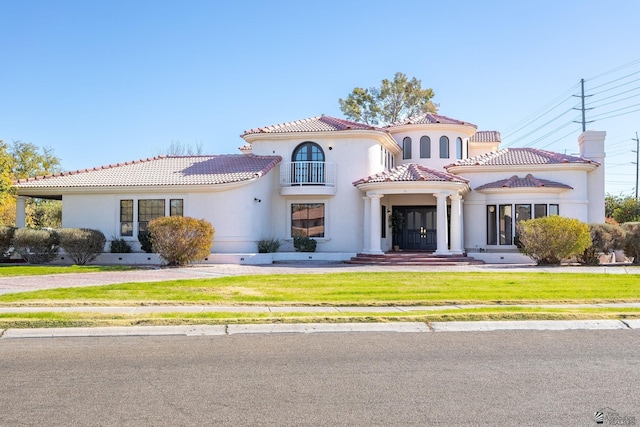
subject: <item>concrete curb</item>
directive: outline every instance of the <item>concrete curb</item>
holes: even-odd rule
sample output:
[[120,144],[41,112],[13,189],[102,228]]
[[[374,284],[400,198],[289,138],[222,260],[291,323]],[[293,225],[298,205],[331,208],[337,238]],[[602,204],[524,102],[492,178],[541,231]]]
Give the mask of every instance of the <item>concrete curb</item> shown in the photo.
[[498,321],[458,322],[435,322],[429,325],[417,322],[357,323],[259,324],[224,325],[160,326],[108,327],[86,328],[61,328],[9,329],[0,332],[0,339],[83,337],[165,336],[216,336],[250,334],[287,334],[379,332],[408,333],[443,332],[483,332],[517,330],[553,331],[574,330],[640,330],[640,320],[584,320],[580,321]]

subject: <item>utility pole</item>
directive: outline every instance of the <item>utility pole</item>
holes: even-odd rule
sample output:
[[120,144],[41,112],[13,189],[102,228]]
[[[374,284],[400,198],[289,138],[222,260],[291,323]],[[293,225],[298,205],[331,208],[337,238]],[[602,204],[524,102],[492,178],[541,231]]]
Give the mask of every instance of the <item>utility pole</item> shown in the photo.
[[636,201],[638,201],[638,187],[639,181],[640,159],[640,140],[638,137],[638,133],[636,130],[636,139],[632,139],[636,141],[636,163],[635,161],[636,169],[635,194]]
[[[580,108],[582,116],[582,132],[586,132],[586,124],[588,123],[592,123],[592,121],[588,122],[586,120],[586,111],[591,109],[592,108],[587,109],[586,107],[585,109],[585,98],[586,98],[584,86],[585,80],[581,78],[581,95],[574,95],[572,96],[577,97],[579,96],[581,99],[581,108]],[[578,108],[574,108],[575,111]],[[573,121],[577,124],[578,122]],[[589,95],[587,96],[591,96],[593,95]]]

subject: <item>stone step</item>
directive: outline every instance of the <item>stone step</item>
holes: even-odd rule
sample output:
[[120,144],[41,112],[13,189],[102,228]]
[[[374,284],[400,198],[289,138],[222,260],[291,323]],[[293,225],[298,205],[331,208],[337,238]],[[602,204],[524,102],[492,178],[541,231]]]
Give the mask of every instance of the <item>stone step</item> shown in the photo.
[[345,263],[354,264],[385,265],[428,265],[432,266],[453,265],[473,265],[484,264],[484,262],[464,255],[436,255],[432,253],[416,252],[392,252],[378,255],[362,254],[358,254]]

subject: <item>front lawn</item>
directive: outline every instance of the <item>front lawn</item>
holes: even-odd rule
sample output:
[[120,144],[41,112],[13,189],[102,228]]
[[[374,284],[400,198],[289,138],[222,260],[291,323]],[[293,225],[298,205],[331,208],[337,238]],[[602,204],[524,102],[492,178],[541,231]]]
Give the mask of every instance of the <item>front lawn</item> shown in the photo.
[[408,273],[388,272],[384,273],[348,273],[292,275],[260,275],[145,283],[133,283],[102,286],[56,289],[0,295],[0,305],[129,305],[152,304],[188,305],[197,304],[220,305],[266,305],[277,306],[334,305],[341,306],[364,305],[407,305],[486,304],[506,303],[511,304],[541,303],[640,302],[640,276],[631,274],[471,273]]
[[0,264],[0,277],[22,276],[37,275],[44,275],[70,273],[85,273],[94,272],[123,271],[136,269],[136,267],[126,266],[111,266],[89,265],[54,266],[48,265],[6,265]]

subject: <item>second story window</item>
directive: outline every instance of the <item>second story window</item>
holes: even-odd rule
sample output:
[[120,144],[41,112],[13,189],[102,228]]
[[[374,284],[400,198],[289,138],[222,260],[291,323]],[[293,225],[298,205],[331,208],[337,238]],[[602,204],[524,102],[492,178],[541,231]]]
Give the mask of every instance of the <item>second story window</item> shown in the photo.
[[463,145],[462,140],[459,136],[456,140],[456,159],[462,159],[463,157]]
[[440,158],[445,159],[450,157],[449,154],[449,141],[448,137],[444,136],[443,135],[440,139]]
[[410,137],[405,137],[403,140],[403,159],[412,159],[411,146],[412,141]]
[[431,141],[429,137],[427,136],[422,136],[420,139],[420,158],[430,158],[431,156]]
[[317,144],[310,141],[302,143],[295,148],[292,157],[292,162],[291,177],[293,183],[304,184],[323,184],[325,181],[325,171],[324,167],[325,157],[322,148]]

